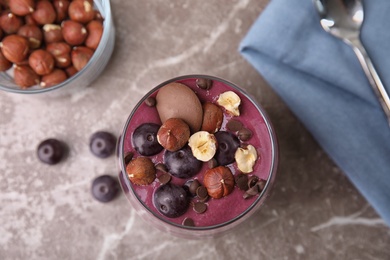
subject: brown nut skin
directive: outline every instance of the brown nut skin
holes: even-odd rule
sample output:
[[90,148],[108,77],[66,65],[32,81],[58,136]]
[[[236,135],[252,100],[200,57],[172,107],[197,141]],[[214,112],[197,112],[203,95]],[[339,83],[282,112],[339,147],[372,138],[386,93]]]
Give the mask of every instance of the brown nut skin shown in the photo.
[[38,25],[37,23],[32,16],[32,14],[31,14],[24,16],[24,20],[25,24]]
[[28,61],[30,66],[38,75],[44,75],[48,74],[53,71],[55,63],[54,57],[47,51],[42,49],[39,49],[34,51],[30,54]]
[[7,34],[12,34],[16,33],[23,24],[23,20],[22,18],[15,15],[8,11],[6,11],[2,13],[0,17],[0,25],[3,31]]
[[50,2],[46,0],[42,0],[37,2],[36,3],[35,10],[32,14],[33,19],[40,25],[50,24],[54,23],[54,22],[56,18],[56,13],[54,7],[51,2]]
[[71,20],[85,24],[93,20],[95,16],[95,10],[93,9],[93,5],[88,1],[72,1],[69,6],[68,13]]
[[34,10],[35,5],[35,1],[33,0],[13,0],[9,1],[8,5],[12,13],[19,16],[24,16],[29,14],[33,12]]
[[129,178],[132,183],[136,185],[148,185],[152,183],[155,179],[156,177],[156,170],[152,161],[147,157],[138,157],[130,161],[126,167],[126,171]]
[[52,72],[46,75],[42,76],[41,80],[40,85],[42,88],[46,88],[54,86],[64,81],[68,78],[67,75],[64,70],[58,69],[54,69]]
[[103,26],[102,22],[96,20],[92,20],[94,21],[89,22],[86,27],[88,34],[88,35],[85,41],[85,45],[90,48],[96,50],[100,42],[103,32]]
[[206,131],[213,134],[219,130],[222,124],[223,120],[223,110],[218,106],[210,102],[206,102],[202,105],[203,109],[203,119],[201,129],[202,131]]
[[46,50],[52,54],[55,60],[55,66],[59,68],[65,68],[70,66],[71,64],[71,58],[70,56],[71,48],[68,43],[62,42],[54,42],[56,43],[51,43],[47,45]]
[[79,71],[83,69],[89,61],[93,55],[94,53],[95,52],[91,49],[87,47],[80,46],[78,47],[74,47],[71,53],[71,58],[73,66],[75,67],[77,71]]
[[1,50],[5,58],[11,62],[15,63],[22,62],[27,57],[29,50],[29,44],[28,40],[24,37],[23,37],[19,35],[13,34],[5,37],[3,39],[1,43]]
[[66,0],[54,0],[53,3],[54,8],[56,12],[56,20],[54,20],[58,23],[60,23],[67,18],[68,18],[68,8],[70,4],[70,1]]
[[69,78],[76,74],[78,72],[74,66],[72,65],[68,67],[65,69],[65,71],[66,73]]
[[60,25],[54,24],[45,24],[43,27],[43,33],[44,39],[46,43],[60,42],[64,40],[62,32],[62,28]]
[[40,77],[32,70],[32,68],[27,65],[15,65],[14,70],[14,82],[23,89],[36,85],[38,85],[40,81]]
[[11,68],[12,67],[12,63],[4,57],[3,53],[1,51],[0,54],[0,71],[5,71]]
[[19,28],[17,34],[24,37],[28,39],[30,49],[36,49],[40,47],[42,42],[43,36],[42,31],[38,26],[31,24],[26,24]]
[[204,184],[210,197],[217,199],[221,198],[228,195],[233,191],[234,187],[234,177],[232,173],[228,167],[223,166],[220,166],[207,170],[204,176]]
[[157,133],[157,139],[160,144],[167,150],[172,152],[176,151],[180,149],[186,145],[190,137],[190,129],[188,125],[182,119],[176,118],[170,118],[163,123],[159,129]]
[[87,31],[83,24],[73,21],[69,20],[65,20],[67,21],[62,22],[61,26],[64,40],[71,45],[75,46],[80,45],[82,45],[86,39],[88,35]]

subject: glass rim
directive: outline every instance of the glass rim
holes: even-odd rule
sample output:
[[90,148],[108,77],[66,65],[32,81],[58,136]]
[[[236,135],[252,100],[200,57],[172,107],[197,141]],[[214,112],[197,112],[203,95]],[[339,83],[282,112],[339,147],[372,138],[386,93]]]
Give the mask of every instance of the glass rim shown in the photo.
[[[226,80],[218,77],[201,74],[190,74],[172,78],[161,83],[146,93],[140,100],[132,110],[132,111],[128,117],[121,133],[121,136],[119,144],[119,156],[122,179],[123,179],[128,189],[146,211],[152,214],[156,219],[181,230],[194,231],[207,231],[219,229],[230,225],[236,222],[246,216],[257,206],[263,205],[259,203],[266,198],[265,196],[272,186],[276,173],[278,165],[278,146],[276,134],[268,116],[262,107],[256,102],[252,96],[232,82]],[[248,208],[238,215],[230,220],[218,224],[207,226],[187,226],[175,223],[167,219],[150,209],[139,197],[133,189],[132,185],[126,173],[126,167],[124,157],[124,135],[125,135],[132,118],[139,107],[149,96],[163,86],[169,83],[178,81],[191,78],[204,78],[219,81],[229,86],[238,91],[249,100],[250,100],[264,119],[265,124],[269,134],[272,151],[271,163],[270,168],[269,175],[264,188],[253,203]],[[122,182],[119,183],[126,194]]]
[[[110,0],[101,0],[102,3],[95,1],[94,2],[100,12],[104,18],[103,23],[103,33],[100,42],[93,55],[86,65],[79,71],[74,75],[68,78],[64,81],[54,86],[46,88],[29,88],[23,89],[19,87],[11,88],[13,87],[7,87],[0,84],[0,90],[12,93],[23,94],[37,94],[49,92],[59,89],[66,86],[81,76],[87,71],[94,65],[96,60],[99,59],[105,48],[108,40],[110,36],[111,30],[115,29],[111,26],[113,24],[111,10]],[[3,76],[12,78],[5,71],[0,73]]]

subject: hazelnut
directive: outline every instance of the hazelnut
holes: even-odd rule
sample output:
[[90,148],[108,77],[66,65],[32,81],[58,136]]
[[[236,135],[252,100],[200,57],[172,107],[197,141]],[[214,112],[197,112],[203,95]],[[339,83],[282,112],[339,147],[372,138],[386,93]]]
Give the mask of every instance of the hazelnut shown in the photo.
[[26,58],[29,51],[29,44],[27,39],[19,35],[18,35],[12,34],[14,35],[9,35],[4,38],[1,43],[1,50],[5,58],[9,60],[11,62],[16,63],[21,62]]
[[40,47],[41,45],[43,36],[42,33],[41,29],[37,26],[32,24],[26,24],[19,28],[17,34],[24,37],[28,39],[30,49],[36,49]]
[[210,133],[214,133],[218,131],[220,128],[222,124],[223,118],[223,113],[222,109],[218,106],[210,102],[207,102],[203,104],[203,120],[201,128],[202,131],[206,131]]
[[46,43],[60,42],[64,40],[63,37],[62,33],[62,29],[60,25],[54,24],[45,24],[43,27],[43,32],[44,38]]
[[71,58],[73,66],[75,67],[77,71],[79,71],[83,69],[89,61],[93,55],[93,50],[87,47],[79,46],[81,47],[74,47],[71,53]]
[[85,41],[85,45],[90,48],[95,50],[98,46],[103,33],[103,25],[100,21],[94,20],[90,22],[89,22],[86,27],[88,34],[88,35]]
[[39,49],[32,52],[29,57],[29,64],[32,69],[39,75],[45,75],[51,73],[54,68],[55,61],[52,55],[47,51],[42,49]]
[[163,123],[159,129],[157,133],[157,139],[160,144],[167,150],[172,152],[176,151],[180,149],[186,145],[189,139],[190,135],[190,129],[188,125],[182,119],[176,118],[170,118]]
[[52,3],[46,0],[44,0],[36,2],[35,10],[32,14],[33,19],[39,24],[41,25],[50,24],[54,22],[56,18],[56,13],[52,4]]
[[3,53],[1,51],[0,54],[0,71],[5,71],[11,68],[12,67],[12,63],[4,57]]
[[25,25],[26,24],[37,25],[37,23],[32,16],[32,14],[31,14],[24,16]]
[[41,82],[40,85],[41,87],[45,88],[54,86],[66,80],[67,79],[67,75],[64,70],[58,69],[54,69],[52,72],[46,75],[42,76]]
[[138,157],[130,161],[126,167],[126,171],[129,178],[131,182],[137,185],[148,185],[152,183],[155,179],[156,177],[156,171],[153,162],[147,157]]
[[39,77],[32,69],[32,68],[27,65],[15,65],[14,68],[14,80],[17,85],[23,88],[27,88],[36,85],[38,85],[40,81]]
[[206,188],[209,195],[213,198],[218,199],[228,195],[233,191],[234,187],[234,177],[229,168],[224,166],[220,166],[207,170],[204,176],[204,185]]
[[11,11],[13,13],[16,15],[20,16],[24,16],[29,14],[33,12],[34,10],[35,3],[34,0],[13,0],[8,2],[8,4]]
[[74,66],[70,66],[66,68],[65,71],[68,77],[72,77],[74,75],[78,72]]
[[0,25],[3,31],[7,34],[13,34],[17,32],[19,28],[23,25],[23,22],[22,18],[19,17],[10,12],[6,11],[7,12],[3,12],[0,17]]
[[83,44],[88,35],[86,29],[83,24],[73,21],[69,20],[65,20],[67,21],[62,22],[61,26],[64,40],[71,45],[79,45]]
[[54,0],[53,3],[54,8],[56,12],[56,22],[59,23],[60,23],[68,17],[68,8],[70,4],[70,1],[66,0]]
[[56,43],[51,43],[47,45],[46,50],[52,54],[55,60],[55,63],[56,67],[61,68],[65,68],[71,65],[71,59],[70,54],[71,48],[67,43],[63,42],[54,42]]
[[100,12],[97,10],[95,10],[95,16],[94,20],[96,20],[102,22],[104,21],[104,19]]
[[95,11],[92,5],[93,4],[88,1],[72,1],[69,6],[68,13],[71,20],[82,23],[87,23],[94,19],[95,15]]

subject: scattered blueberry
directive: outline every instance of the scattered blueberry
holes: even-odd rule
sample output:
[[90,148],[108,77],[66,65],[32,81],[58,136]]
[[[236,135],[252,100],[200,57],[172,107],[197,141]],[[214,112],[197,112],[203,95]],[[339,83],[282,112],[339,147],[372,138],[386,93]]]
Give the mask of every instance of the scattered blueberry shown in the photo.
[[134,134],[133,132],[132,139],[133,145],[139,154],[140,153],[141,155],[148,156],[155,155],[163,150],[163,147],[158,143],[157,138],[157,133],[160,127],[160,125],[152,123],[144,123],[135,129]]
[[120,189],[118,181],[113,177],[109,175],[101,175],[93,180],[91,190],[93,197],[97,200],[101,202],[108,202],[114,199],[117,195]]
[[154,199],[154,204],[158,211],[165,216],[172,218],[178,217],[184,214],[187,210],[189,206],[189,199],[185,190],[180,186],[171,183],[167,183],[169,184],[162,185],[156,189],[153,199]]
[[52,138],[42,141],[38,146],[37,151],[37,155],[40,161],[47,164],[52,165],[59,163],[63,157],[65,153],[65,145],[60,141],[56,139]]
[[218,148],[215,157],[214,157],[217,161],[219,165],[226,165],[234,162],[235,160],[235,153],[239,146],[240,146],[240,142],[238,138],[233,134],[228,132],[222,131],[220,131],[214,134],[217,140],[218,144]]
[[116,146],[116,138],[110,133],[103,131],[98,131],[93,134],[90,139],[90,149],[92,153],[96,156],[100,158],[104,158],[108,157],[114,153]]
[[171,175],[176,177],[186,179],[184,178],[189,178],[195,175],[199,171],[202,166],[202,162],[196,159],[193,155],[190,147],[186,146],[178,151],[172,152],[166,150],[164,156],[164,162],[166,166],[168,171]]

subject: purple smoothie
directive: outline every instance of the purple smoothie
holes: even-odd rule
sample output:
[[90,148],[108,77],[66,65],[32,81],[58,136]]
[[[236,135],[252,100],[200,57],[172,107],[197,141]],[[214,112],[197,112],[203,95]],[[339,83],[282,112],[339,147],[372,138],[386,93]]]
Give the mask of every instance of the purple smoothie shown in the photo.
[[[161,214],[154,205],[153,200],[153,195],[157,187],[161,185],[157,178],[149,185],[143,186],[135,185],[129,181],[126,174],[121,174],[121,182],[125,192],[132,193],[137,199],[141,206],[146,207],[148,211],[158,218],[169,224],[180,227],[185,219],[190,217],[194,222],[195,227],[182,227],[193,229],[207,229],[222,226],[242,218],[248,212],[254,208],[258,208],[266,196],[265,195],[269,190],[275,175],[277,160],[277,150],[275,137],[271,126],[263,110],[239,89],[232,84],[216,78],[212,77],[213,83],[212,87],[208,90],[202,89],[196,86],[196,79],[201,76],[190,76],[186,77],[177,78],[174,82],[182,83],[194,91],[202,103],[207,101],[217,104],[216,100],[221,93],[231,90],[235,92],[241,98],[240,112],[240,116],[233,116],[224,110],[224,117],[222,125],[219,131],[225,131],[237,134],[228,130],[226,126],[227,122],[233,118],[239,121],[254,134],[249,140],[240,143],[250,144],[256,148],[257,154],[257,158],[253,172],[249,173],[248,176],[256,175],[259,178],[266,181],[265,188],[261,193],[246,199],[243,198],[245,191],[241,190],[236,186],[230,194],[225,197],[218,199],[211,198],[206,201],[207,209],[204,213],[198,213],[193,209],[193,205],[198,199],[192,197],[188,210],[181,216],[174,218],[169,218]],[[121,159],[122,171],[126,168],[123,159],[123,155],[129,152],[133,153],[133,159],[142,155],[138,154],[133,146],[132,141],[132,134],[137,127],[144,123],[155,123],[161,125],[162,123],[155,107],[148,106],[144,101],[147,97],[155,97],[160,89],[156,88],[149,93],[140,102],[129,118],[124,131],[120,149],[122,157]],[[200,171],[194,176],[189,179],[197,179],[203,184],[203,175],[209,168],[208,164],[204,162]],[[155,165],[163,162],[164,150],[156,155],[149,156]],[[235,176],[240,173],[235,162],[227,166]],[[172,177],[171,182],[178,185],[182,186],[188,179],[184,179]],[[157,170],[157,177],[163,173]]]

